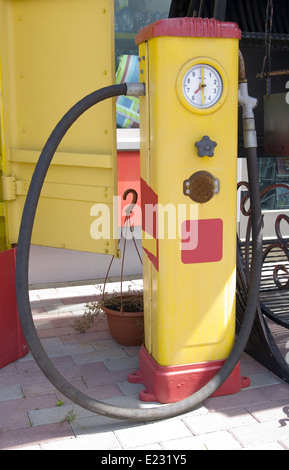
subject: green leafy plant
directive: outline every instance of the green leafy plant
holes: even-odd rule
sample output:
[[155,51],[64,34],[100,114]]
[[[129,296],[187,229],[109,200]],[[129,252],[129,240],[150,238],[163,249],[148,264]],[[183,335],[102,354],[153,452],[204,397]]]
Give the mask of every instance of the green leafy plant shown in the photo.
[[91,328],[95,321],[104,315],[104,313],[101,309],[100,301],[96,301],[85,305],[85,310],[83,315],[75,320],[73,326],[75,330],[81,333],[85,333],[89,328]]
[[72,410],[68,411],[67,415],[65,416],[63,420],[61,420],[61,423],[69,423],[73,422],[76,418],[76,415],[73,408]]
[[113,293],[113,295],[107,297],[102,301],[102,305],[111,310],[120,311],[122,306],[124,312],[143,312],[144,308],[143,303],[143,291],[134,291],[129,286],[128,292],[123,294],[122,296],[118,293]]

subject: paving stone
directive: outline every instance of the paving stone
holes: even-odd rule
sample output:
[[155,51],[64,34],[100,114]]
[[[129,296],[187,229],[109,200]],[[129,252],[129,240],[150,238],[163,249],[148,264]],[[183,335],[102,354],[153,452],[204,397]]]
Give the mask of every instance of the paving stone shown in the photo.
[[59,320],[57,319],[66,318],[72,318],[73,320],[73,315],[69,308],[65,310],[61,311],[48,311],[50,312],[45,311],[44,313],[40,314],[34,313],[34,309],[33,312],[33,317],[34,321],[44,319],[42,318],[46,318],[52,321],[54,319]]
[[[163,448],[160,443],[156,443],[147,445],[139,446],[138,446],[131,448],[131,450],[142,451],[159,451],[160,455],[162,452]],[[130,448],[127,449],[130,450]]]
[[51,328],[37,329],[38,333],[38,336],[40,339],[49,338],[55,337],[56,334],[60,337],[68,335],[71,333],[73,333],[73,329],[70,327],[64,327],[55,329],[53,326]]
[[52,338],[49,338],[41,340],[42,345],[46,351],[47,352],[54,349],[63,347],[63,343],[59,337],[55,334],[56,335]]
[[120,345],[117,344],[113,338],[111,338],[109,339],[96,341],[92,341],[92,344],[96,350],[97,351],[105,350],[109,349],[113,349],[120,350],[126,354],[127,354],[124,347]]
[[97,435],[109,432],[113,432],[117,429],[125,428],[140,425],[123,420],[115,419],[100,415],[96,415],[90,416],[85,418],[77,419],[70,424],[74,432],[75,436],[79,436],[93,434]]
[[16,430],[12,430],[4,433],[0,433],[0,450],[13,449],[18,447],[29,446],[33,446],[38,444],[56,440],[74,437],[74,435],[68,423],[63,423],[59,424],[52,424],[41,426],[32,426],[24,429],[22,428]]
[[288,439],[288,426],[280,426],[279,421],[273,421],[268,421],[240,427],[236,427],[229,430],[232,434],[245,448],[250,447],[259,447],[269,443],[280,442],[285,439]]
[[51,384],[47,379],[45,382],[37,383],[29,383],[25,385],[22,385],[22,388],[24,396],[28,398],[28,397],[33,396],[41,396],[54,393],[57,392],[57,391],[53,384]]
[[[88,388],[92,388],[99,385],[106,384],[111,384],[116,383],[123,382],[127,380],[128,376],[133,370],[134,369],[127,369],[116,371],[108,371],[106,368],[105,372],[101,371],[101,373],[86,375],[84,373],[83,379],[85,382]],[[102,364],[104,363],[99,363]]]
[[206,402],[203,403],[205,404],[200,404],[199,406],[194,408],[194,409],[183,414],[179,416],[182,419],[186,417],[190,417],[204,415],[205,415],[211,412],[210,411],[206,406]]
[[20,374],[8,375],[1,377],[1,385],[3,388],[16,385],[23,385],[35,383],[43,382],[47,381],[47,379],[41,371],[33,370],[35,371],[28,371],[25,373]]
[[[249,359],[241,361],[241,375],[250,377],[253,375],[260,373],[267,372],[267,370],[264,366],[250,358]],[[245,355],[241,356],[244,357]]]
[[82,342],[87,342],[92,343],[95,349],[99,349],[99,347],[96,343],[112,339],[111,333],[101,325],[96,324],[91,327],[87,332],[83,333],[79,333],[74,330],[74,332],[68,335],[61,335],[61,339],[63,344],[67,345],[72,344],[76,344]]
[[[44,343],[44,347],[46,352],[49,357],[54,357],[68,355],[83,355],[94,352],[95,351],[92,345],[90,344],[84,344],[82,343],[65,346],[60,339],[61,338],[58,338],[60,342],[61,343],[53,345],[45,344]],[[48,339],[52,339],[54,340],[56,338],[45,338],[47,339],[41,341],[47,341]]]
[[242,448],[242,450],[249,451],[260,451],[264,450],[269,451],[276,451],[287,450],[285,445],[283,445],[282,441],[281,443],[277,442],[268,442],[270,443],[259,444],[258,446],[248,447]]
[[[71,353],[73,359],[76,365],[79,365],[88,363],[101,361],[107,366],[108,359],[111,359],[117,361],[121,360],[118,358],[123,358],[123,362],[124,360],[129,359],[123,349],[117,347],[113,348],[96,351],[91,345],[89,351],[80,352],[82,351],[77,351]],[[121,367],[124,368],[129,368],[127,367]],[[125,365],[125,361],[123,364]]]
[[96,301],[96,294],[91,295],[81,296],[78,295],[74,297],[62,297],[61,300],[63,304],[67,306],[67,305],[84,304],[86,307],[86,304]]
[[194,436],[188,437],[181,439],[175,439],[168,441],[162,441],[161,444],[164,449],[169,450],[238,450],[242,449],[241,444],[227,431],[221,431],[217,432],[207,433],[200,436]]
[[13,449],[16,451],[33,451],[37,450],[40,451],[41,449],[41,444],[37,445],[31,446],[25,446]]
[[199,438],[195,436],[191,436],[189,437],[172,439],[167,441],[161,441],[161,447],[166,450],[182,451],[183,450],[189,451],[194,450],[207,450],[204,445],[203,442],[198,439]]
[[117,450],[121,449],[121,447],[115,436],[113,432],[105,432],[107,433],[102,433],[87,435],[84,437],[79,437],[72,439],[66,439],[61,441],[57,441],[45,444],[40,447],[44,450],[72,450],[76,451],[83,450]]
[[28,415],[26,412],[20,412],[10,411],[9,416],[8,414],[4,415],[1,414],[0,421],[0,434],[6,432],[10,430],[22,428],[26,428],[30,426],[30,423]]
[[279,442],[282,447],[286,449],[284,450],[289,450],[289,437],[286,438],[282,437],[282,438]]
[[12,400],[7,400],[0,403],[0,424],[4,417],[11,416],[16,413],[27,412],[31,410],[52,407],[56,405],[57,401],[57,396],[55,393],[51,393],[51,394],[34,397],[24,397]]
[[6,366],[1,369],[0,370],[0,377],[6,375],[16,374],[16,363],[13,363]]
[[87,364],[87,363],[79,365],[75,365],[75,364],[72,360],[73,364],[74,365],[69,365],[61,367],[58,367],[59,372],[66,378],[77,377],[82,377],[97,376],[107,372],[107,370],[103,362],[100,361]]
[[241,408],[247,405],[260,404],[266,403],[270,400],[260,391],[257,387],[256,389],[243,389],[240,393],[232,395],[209,398],[205,402],[206,407],[212,411],[218,411],[240,407]]
[[74,327],[75,319],[71,314],[68,316],[61,316],[57,318],[50,318],[50,321],[53,327],[58,330],[59,328],[68,327],[72,327],[74,332],[75,332]]
[[40,370],[35,360],[28,360],[24,362],[17,362],[19,363],[15,364],[17,373],[20,374],[26,374],[27,372],[38,371]]
[[6,387],[0,387],[0,402],[3,401],[11,400],[21,398],[23,398],[23,394],[20,386],[18,385],[12,385],[14,386]]
[[60,287],[56,288],[57,293],[61,298],[68,297],[74,297],[80,296],[85,294],[94,295],[92,294],[97,294],[97,290],[95,286],[91,285],[93,286],[86,286]]
[[113,371],[115,371],[123,369],[133,368],[138,369],[139,361],[138,357],[126,357],[122,358],[114,359],[104,361],[104,363],[108,370]]
[[[51,319],[41,319],[43,320],[38,320],[34,321],[36,329],[37,329],[38,333],[38,335],[40,330],[54,329],[53,325],[50,320]],[[55,335],[55,330],[54,333]]]
[[39,300],[37,293],[33,291],[30,291],[29,294],[29,298],[30,302],[36,301]]
[[38,314],[38,315],[42,314],[43,315],[47,313],[45,309],[46,308],[42,308],[32,307],[31,305],[31,309],[33,316]]
[[31,308],[33,309],[37,309],[42,308],[49,312],[49,311],[53,311],[57,309],[64,308],[68,309],[67,308],[61,300],[57,298],[46,298],[48,299],[33,301],[31,303]]
[[142,385],[144,384],[138,384],[130,383],[126,381],[127,382],[124,382],[118,383],[119,388],[121,389],[124,394],[129,395],[133,393],[138,393],[146,388]]
[[206,450],[241,450],[242,448],[239,442],[227,431],[221,431],[219,432],[207,433],[201,436],[197,436],[200,442],[202,442]]
[[75,286],[75,288],[80,295],[96,295],[101,293],[102,289],[102,285],[99,286],[95,285],[77,285],[79,286]]
[[[33,371],[39,371],[39,367],[35,360],[31,359],[32,360],[22,361],[18,361],[15,365],[17,373],[21,374]],[[70,355],[65,355],[59,357],[51,358],[51,361],[55,366],[57,368],[74,366],[74,363]]]
[[57,289],[54,287],[50,287],[52,288],[45,288],[41,289],[30,290],[30,295],[34,297],[40,298],[40,296],[44,297],[45,298],[53,297],[57,297]]
[[289,384],[285,383],[282,383],[271,386],[269,385],[267,386],[262,388],[260,391],[265,397],[271,400],[276,400],[284,398],[289,398]]
[[275,420],[279,420],[280,426],[284,426],[289,425],[289,404],[288,399],[283,399],[279,400],[276,400],[261,404],[247,405],[246,410],[260,422],[264,421]]
[[214,432],[222,430],[231,429],[235,427],[243,426],[252,424],[253,425],[257,422],[248,412],[241,408],[237,408],[239,409],[227,410],[223,412],[218,412],[210,413],[205,415],[189,417],[184,418],[184,421],[191,431],[195,435],[203,434],[209,432]]
[[52,408],[43,409],[39,410],[30,410],[28,413],[30,420],[33,424],[33,426],[38,426],[46,424],[57,423],[70,422],[79,417],[88,416],[92,415],[92,413],[76,405],[68,405],[66,406],[56,406]]
[[282,381],[268,371],[265,372],[256,374],[255,374],[250,377],[251,381],[250,389],[255,388],[269,386],[276,384],[280,384],[281,382]]
[[126,428],[116,430],[115,433],[122,445],[124,449],[138,446],[173,439],[177,436],[183,438],[191,436],[191,433],[185,424],[179,419],[172,419],[136,427]]
[[128,355],[133,357],[135,356],[139,356],[140,347],[138,346],[126,346],[125,349]]
[[143,402],[139,400],[139,393],[135,393],[130,395],[125,395],[121,397],[114,397],[105,400],[106,403],[127,408],[134,408],[139,409],[146,408],[150,408],[162,406],[166,406],[159,403],[154,402],[152,403]]

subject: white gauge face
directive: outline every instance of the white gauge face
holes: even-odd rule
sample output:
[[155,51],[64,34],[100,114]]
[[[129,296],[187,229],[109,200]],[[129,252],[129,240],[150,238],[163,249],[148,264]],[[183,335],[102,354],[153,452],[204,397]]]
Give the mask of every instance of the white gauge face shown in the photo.
[[223,88],[223,84],[222,79],[218,71],[213,66],[203,63],[192,66],[188,71],[187,71],[183,79],[182,86],[184,96],[188,103],[197,108],[202,109],[210,108],[218,102],[222,94]]

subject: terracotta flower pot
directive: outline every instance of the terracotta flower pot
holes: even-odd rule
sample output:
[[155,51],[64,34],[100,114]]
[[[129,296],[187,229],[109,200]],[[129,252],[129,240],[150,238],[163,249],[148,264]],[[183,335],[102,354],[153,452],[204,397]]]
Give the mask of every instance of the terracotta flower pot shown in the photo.
[[111,333],[116,342],[122,345],[127,346],[138,346],[142,344],[144,339],[144,316],[143,312],[122,312],[117,310],[113,310],[103,305],[102,308],[105,313],[107,317],[108,325]]

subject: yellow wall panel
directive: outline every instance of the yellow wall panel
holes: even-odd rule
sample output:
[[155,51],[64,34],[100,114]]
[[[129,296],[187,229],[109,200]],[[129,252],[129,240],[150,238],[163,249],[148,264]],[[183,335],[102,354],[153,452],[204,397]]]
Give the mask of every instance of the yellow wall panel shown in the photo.
[[[14,176],[17,181],[29,183],[37,160],[46,141],[55,126],[65,113],[79,100],[95,90],[114,83],[114,0],[0,0],[0,49],[2,84],[2,100],[1,109],[3,176]],[[110,99],[90,109],[74,124],[61,143],[53,160],[44,185],[35,223],[33,243],[39,245],[62,247],[85,251],[106,252],[117,254],[117,240],[93,240],[89,232],[93,218],[90,214],[93,205],[106,201],[112,207],[112,197],[116,192],[116,142],[115,101]],[[9,244],[16,243],[25,195],[19,190],[15,201],[5,202]],[[52,236],[51,225],[58,235]],[[84,199],[86,204],[76,204]],[[53,183],[55,191],[53,199]]]

